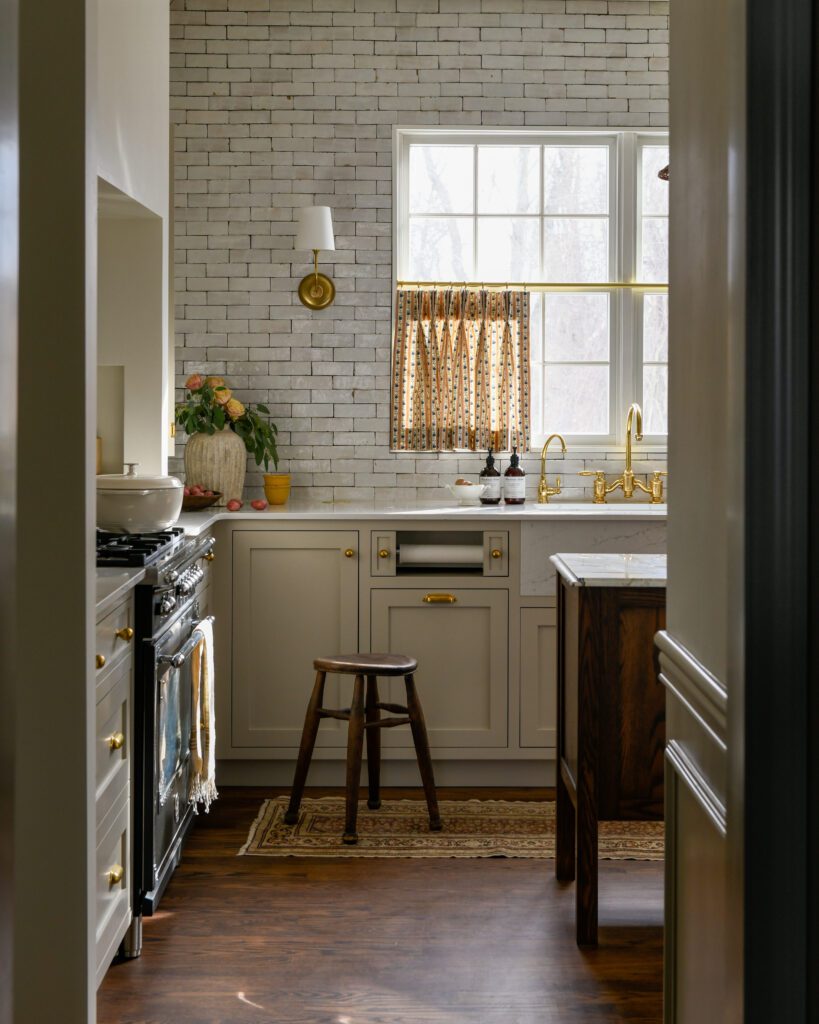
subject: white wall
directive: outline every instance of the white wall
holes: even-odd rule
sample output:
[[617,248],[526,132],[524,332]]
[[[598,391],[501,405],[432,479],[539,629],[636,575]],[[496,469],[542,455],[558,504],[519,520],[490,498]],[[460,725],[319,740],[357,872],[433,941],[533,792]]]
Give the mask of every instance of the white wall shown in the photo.
[[96,131],[98,172],[101,177],[155,213],[165,217],[168,209],[168,87],[169,63],[168,52],[169,8],[167,0],[98,0],[97,19],[98,47]]
[[[668,3],[661,0],[173,0],[171,36],[172,113],[176,126],[177,387],[194,369],[227,375],[242,398],[268,403],[281,432],[283,469],[293,472],[294,489],[311,488],[314,496],[339,499],[443,497],[442,482],[480,469],[483,457],[389,452],[389,427],[392,225],[392,131],[394,125],[664,127],[668,122]],[[335,304],[314,314],[299,303],[295,289],[308,268],[309,254],[293,252],[294,210],[316,202],[333,208],[337,250],[326,255],[325,266],[338,285]],[[569,456],[561,466],[566,496],[589,494],[590,481],[575,474],[585,468],[621,469],[623,454],[603,452]],[[536,489],[537,458],[526,457],[530,495]],[[258,488],[262,481],[251,459],[247,484]],[[664,452],[650,467],[665,468]]]

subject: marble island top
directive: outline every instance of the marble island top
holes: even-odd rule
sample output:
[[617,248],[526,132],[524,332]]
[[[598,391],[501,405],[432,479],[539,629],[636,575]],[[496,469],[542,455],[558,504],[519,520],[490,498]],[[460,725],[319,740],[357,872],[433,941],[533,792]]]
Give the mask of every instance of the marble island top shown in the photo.
[[631,520],[664,521],[667,517],[667,505],[652,505],[646,502],[594,504],[590,502],[552,502],[542,505],[529,500],[522,506],[503,505],[485,506],[480,504],[460,505],[450,500],[404,501],[391,503],[339,501],[333,502],[304,499],[291,499],[286,505],[269,507],[263,512],[254,511],[247,501],[240,511],[232,513],[219,506],[213,506],[200,512],[181,514],[178,524],[190,535],[202,533],[220,519],[265,521],[308,520],[342,521],[347,520],[434,520],[449,521],[474,520],[534,522],[538,520],[563,521],[600,521]]
[[559,553],[549,558],[560,575],[570,586],[609,587],[666,587],[666,554],[618,554],[596,553]]

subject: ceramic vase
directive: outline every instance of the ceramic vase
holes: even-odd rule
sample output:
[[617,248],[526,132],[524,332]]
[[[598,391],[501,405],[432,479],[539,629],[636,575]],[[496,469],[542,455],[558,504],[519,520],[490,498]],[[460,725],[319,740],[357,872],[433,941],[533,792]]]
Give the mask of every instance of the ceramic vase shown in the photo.
[[224,505],[233,498],[242,499],[246,471],[247,453],[244,441],[227,425],[224,429],[213,434],[197,433],[189,438],[185,447],[184,458],[186,481],[187,485],[200,484],[205,488],[222,493],[217,505]]

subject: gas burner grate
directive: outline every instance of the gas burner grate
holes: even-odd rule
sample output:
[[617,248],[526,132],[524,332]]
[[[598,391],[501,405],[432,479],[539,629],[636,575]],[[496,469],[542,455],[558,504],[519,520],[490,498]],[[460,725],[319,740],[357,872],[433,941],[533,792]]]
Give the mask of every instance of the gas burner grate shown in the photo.
[[97,530],[97,567],[142,567],[150,565],[159,558],[172,550],[184,535],[184,530],[179,527],[174,527],[169,530],[156,533],[140,534],[115,534]]

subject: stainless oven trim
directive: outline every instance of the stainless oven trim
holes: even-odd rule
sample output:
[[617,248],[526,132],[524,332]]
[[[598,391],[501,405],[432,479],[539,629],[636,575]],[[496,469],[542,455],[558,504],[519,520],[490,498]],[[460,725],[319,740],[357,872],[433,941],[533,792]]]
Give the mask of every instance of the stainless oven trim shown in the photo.
[[163,664],[167,664],[175,668],[181,668],[201,641],[201,634],[197,637],[196,635],[201,625],[205,622],[214,623],[214,616],[210,615],[199,620],[193,628],[189,638],[178,651],[171,655],[158,655],[157,662]]

